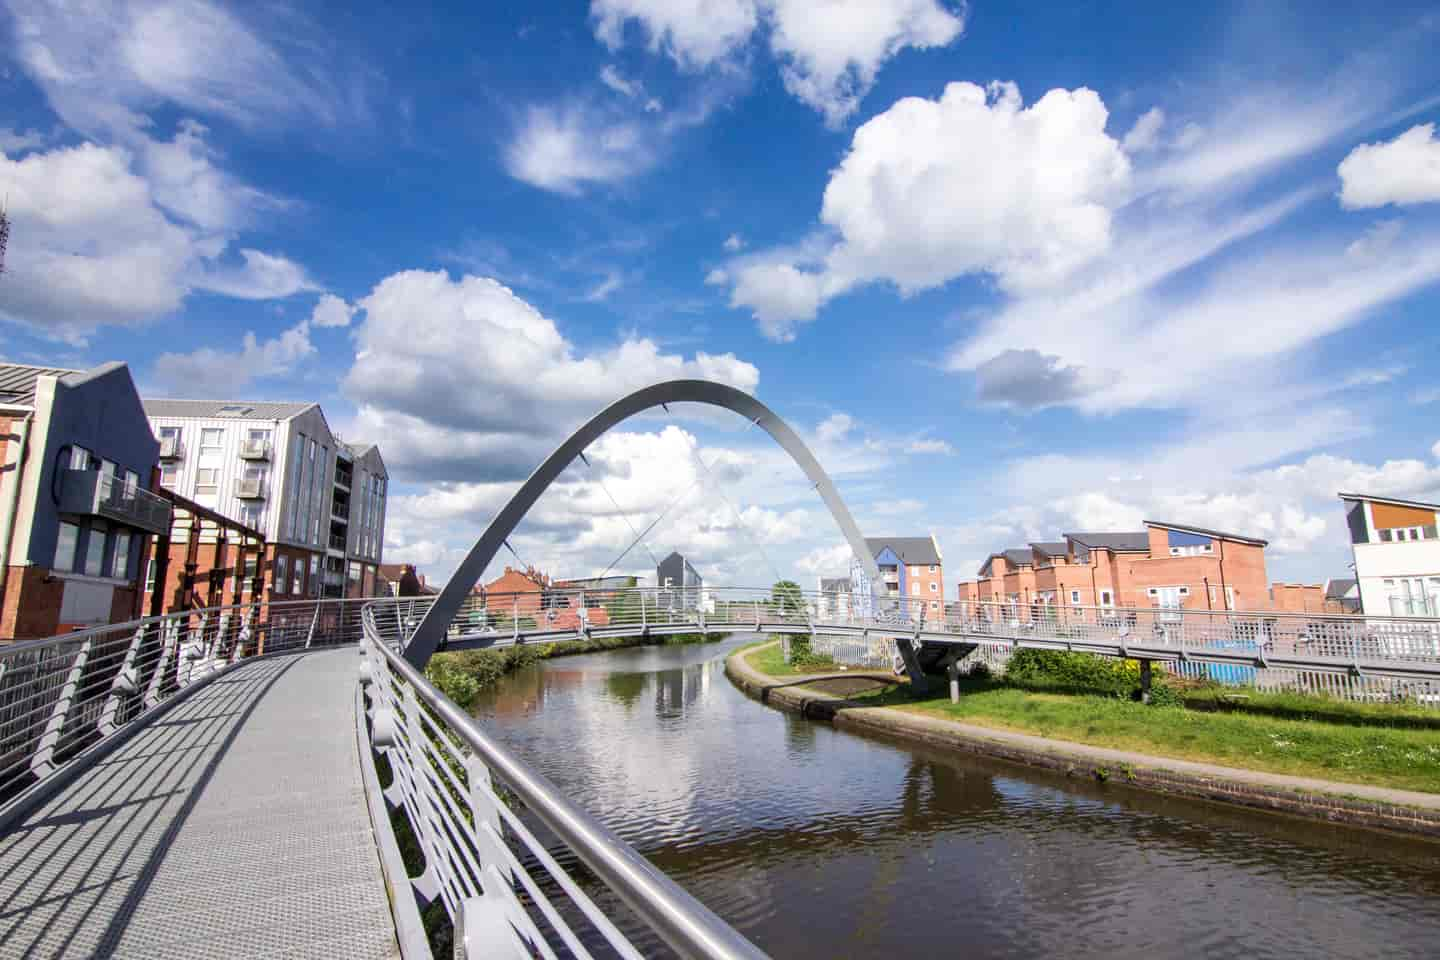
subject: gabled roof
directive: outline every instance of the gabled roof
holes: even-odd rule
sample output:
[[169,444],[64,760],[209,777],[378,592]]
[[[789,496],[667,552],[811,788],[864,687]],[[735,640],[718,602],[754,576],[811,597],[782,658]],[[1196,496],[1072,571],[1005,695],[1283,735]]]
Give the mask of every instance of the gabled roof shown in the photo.
[[1145,524],[1149,527],[1156,527],[1162,529],[1222,539],[1264,547],[1268,544],[1267,540],[1193,526],[1146,520]]
[[1354,578],[1332,578],[1326,581],[1325,599],[1345,599],[1351,590],[1355,589],[1358,581]]
[[1064,541],[1058,542],[1033,542],[1028,545],[1043,556],[1052,557],[1062,557],[1067,555],[1068,549],[1068,543]]
[[872,556],[878,556],[887,546],[899,557],[900,561],[908,565],[921,564],[939,564],[943,561],[933,537],[865,537],[866,545]]
[[1361,500],[1397,506],[1410,507],[1422,509],[1440,510],[1440,504],[1427,502],[1356,493],[1346,493],[1342,492],[1337,495],[1344,501],[1352,501]]
[[1006,559],[1007,563],[1015,567],[1024,566],[1034,566],[1033,552],[1029,549],[1019,548],[1010,548],[1002,551],[1001,555]]
[[1061,534],[1069,540],[1089,548],[1103,548],[1118,552],[1149,552],[1149,538],[1148,531],[1137,532],[1105,533],[1093,532],[1067,533]]
[[264,420],[287,420],[319,405],[315,402],[287,402],[143,398],[143,404],[147,416],[157,417],[207,419],[226,418]]
[[0,404],[23,406],[33,406],[37,379],[42,376],[54,376],[61,377],[84,372],[79,370],[6,363],[0,363]]

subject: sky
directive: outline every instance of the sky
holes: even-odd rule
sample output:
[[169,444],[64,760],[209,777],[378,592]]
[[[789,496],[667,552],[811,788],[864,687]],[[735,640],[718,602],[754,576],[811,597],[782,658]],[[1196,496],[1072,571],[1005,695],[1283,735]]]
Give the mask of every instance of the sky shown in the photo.
[[[1310,582],[1347,574],[1350,557],[1338,490],[1440,500],[1440,6],[1398,3],[1089,4],[919,0],[632,0],[354,10],[354,4],[169,0],[0,0],[0,185],[13,226],[0,292],[0,358],[66,367],[124,359],[146,396],[318,401],[343,438],[377,442],[392,476],[385,554],[442,580],[521,481],[576,425],[625,392],[662,379],[703,376],[752,392],[802,433],[868,535],[935,535],[945,558],[948,595],[994,551],[1075,531],[1137,529],[1144,519],[1204,526],[1267,539],[1271,579]],[[517,559],[563,577],[653,571],[654,558],[679,548],[712,584],[747,586],[845,573],[849,551],[815,491],[768,436],[725,411],[681,407],[631,420],[596,442],[533,509],[489,575]]]

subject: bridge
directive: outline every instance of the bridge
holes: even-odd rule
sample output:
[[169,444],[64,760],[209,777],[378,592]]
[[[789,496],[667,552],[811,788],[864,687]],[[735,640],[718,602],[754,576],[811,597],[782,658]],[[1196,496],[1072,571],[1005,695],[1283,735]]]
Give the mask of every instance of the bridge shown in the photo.
[[512,596],[475,596],[470,589],[534,500],[587,444],[625,416],[683,398],[733,408],[776,438],[805,470],[864,563],[863,541],[828,478],[791,430],[754,399],[716,384],[681,381],[641,390],[605,410],[548,458],[495,519],[438,598],[265,603],[176,613],[0,648],[0,957],[431,956],[440,951],[468,957],[649,956],[664,948],[685,957],[740,958],[764,954],[492,737],[425,677],[433,652],[554,642],[563,639],[757,631],[855,649],[903,668],[912,683],[923,684],[927,670],[957,674],[975,656],[1029,647],[1078,650],[1151,662],[1250,666],[1374,680],[1396,691],[1435,691],[1440,675],[1440,630],[1436,621],[1227,612],[955,605],[936,617],[919,604],[875,590],[869,599],[766,589],[562,591]]

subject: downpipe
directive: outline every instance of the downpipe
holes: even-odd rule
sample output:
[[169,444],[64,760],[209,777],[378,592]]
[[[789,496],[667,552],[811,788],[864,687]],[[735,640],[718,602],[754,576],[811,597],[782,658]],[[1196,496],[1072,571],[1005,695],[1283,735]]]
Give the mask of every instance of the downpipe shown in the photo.
[[10,556],[22,484],[22,473],[27,451],[30,428],[33,418],[33,413],[27,413],[21,423],[18,435],[14,442],[17,452],[14,460],[9,501],[3,517],[3,528],[0,528],[0,602],[3,602],[7,585]]

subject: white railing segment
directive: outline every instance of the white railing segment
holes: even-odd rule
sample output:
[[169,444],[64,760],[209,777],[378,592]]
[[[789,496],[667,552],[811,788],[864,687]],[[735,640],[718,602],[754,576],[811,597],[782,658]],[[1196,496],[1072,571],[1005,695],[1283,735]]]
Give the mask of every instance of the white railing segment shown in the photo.
[[361,675],[368,703],[372,744],[387,760],[393,777],[385,795],[392,808],[402,808],[425,859],[424,873],[409,882],[421,902],[441,901],[456,930],[457,955],[475,958],[617,955],[638,960],[643,954],[592,899],[531,830],[531,816],[680,956],[703,958],[763,958],[757,948],[655,868],[616,835],[563,797],[556,787],[501,746],[404,659],[400,643],[413,612],[378,606],[366,609]]

